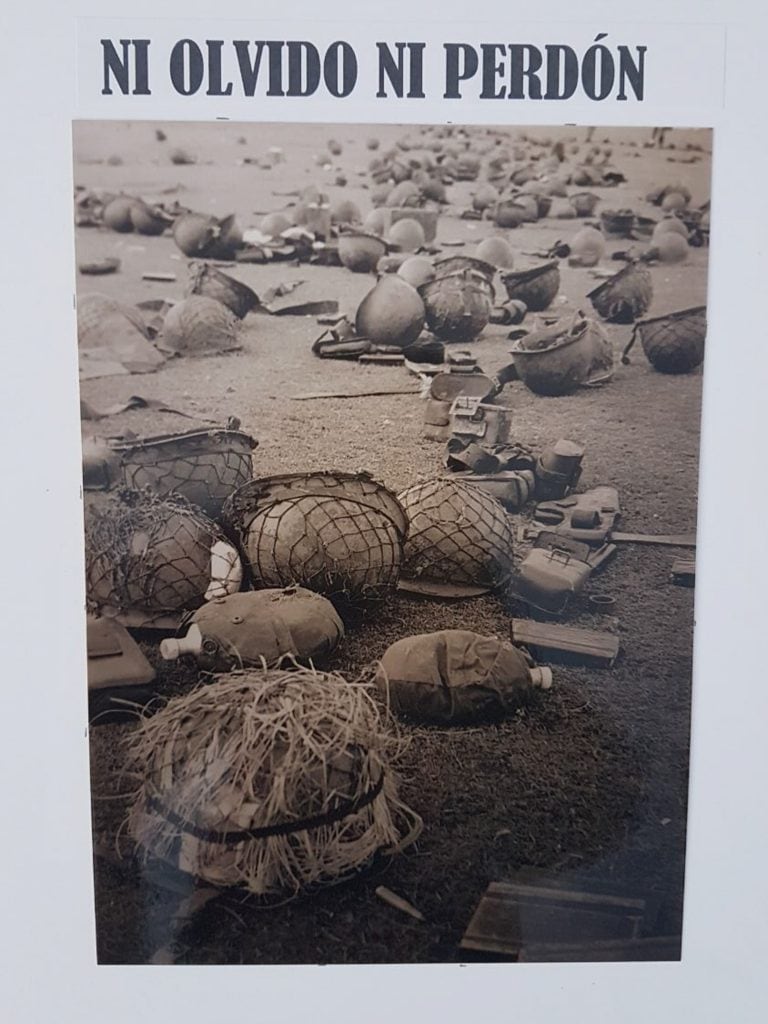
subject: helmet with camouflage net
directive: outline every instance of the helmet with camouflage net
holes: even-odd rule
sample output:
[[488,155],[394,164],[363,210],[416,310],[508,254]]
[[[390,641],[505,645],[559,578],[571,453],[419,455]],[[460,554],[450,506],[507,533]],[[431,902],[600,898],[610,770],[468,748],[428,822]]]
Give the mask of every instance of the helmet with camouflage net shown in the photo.
[[200,606],[204,601],[236,592],[241,584],[242,568],[237,551],[226,539],[214,522],[180,496],[158,497],[146,491],[120,490],[87,508],[85,523],[86,594],[89,610],[103,614],[118,614],[124,622],[139,626],[164,616],[177,617],[182,613]]
[[398,581],[407,526],[406,515],[395,496],[366,473],[319,472],[276,476],[250,482],[237,490],[226,504],[224,514],[239,543],[255,584],[260,587],[301,586],[322,594],[341,606],[363,605],[381,600]]
[[400,584],[402,589],[439,596],[475,596],[502,588],[510,581],[513,568],[513,535],[511,525],[501,504],[489,495],[459,480],[447,478],[432,480],[413,486],[398,496],[408,517],[409,525]]

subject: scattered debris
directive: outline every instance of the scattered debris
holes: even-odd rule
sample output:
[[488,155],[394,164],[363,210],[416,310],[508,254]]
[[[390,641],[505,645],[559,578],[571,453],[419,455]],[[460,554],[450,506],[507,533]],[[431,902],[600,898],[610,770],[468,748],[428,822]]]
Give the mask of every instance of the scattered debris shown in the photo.
[[539,963],[554,962],[652,962],[679,961],[681,957],[681,935],[676,935],[606,941],[585,939],[571,943],[544,942],[525,946],[519,951],[518,962],[535,962]]
[[508,301],[494,307],[491,313],[489,322],[496,324],[511,325],[516,325],[524,321],[527,311],[527,306],[519,300],[506,300]]
[[186,150],[179,148],[175,148],[171,153],[169,158],[172,164],[177,165],[188,165],[196,163],[196,158]]
[[210,422],[203,417],[171,407],[164,399],[152,399],[137,395],[132,395],[124,402],[120,402],[103,410],[97,410],[89,403],[83,399],[80,400],[80,416],[81,420],[93,421],[119,414],[126,411],[138,409],[150,409],[168,413],[192,419],[199,419],[206,422]]
[[378,886],[375,891],[377,897],[390,906],[410,916],[418,921],[424,921],[425,919],[423,914],[409,902],[384,886]]
[[209,263],[195,260],[190,267],[191,275],[188,291],[188,295],[201,295],[218,301],[224,305],[239,319],[243,319],[248,312],[260,306],[259,297],[248,286],[214,267]]
[[536,457],[529,447],[516,443],[510,443],[490,445],[479,443],[469,438],[453,437],[447,442],[444,463],[446,468],[459,472],[471,471],[476,474],[494,474],[508,471],[525,472],[534,470],[536,465]]
[[[575,309],[570,287],[592,276],[603,282],[587,296],[603,320],[635,326],[622,363],[638,336],[652,366],[664,373],[687,373],[702,362],[706,330],[705,306],[648,319],[655,262],[672,263],[708,241],[709,205],[693,209],[683,187],[660,191],[661,220],[625,208],[604,211],[572,237],[513,251],[506,237],[485,236],[483,223],[507,227],[594,216],[600,198],[592,191],[624,180],[610,165],[607,146],[583,148],[578,161],[559,144],[477,137],[449,125],[420,141],[415,131],[391,147],[376,140],[369,170],[334,165],[342,145],[331,139],[317,159],[324,182],[339,190],[350,181],[368,190],[373,209],[365,212],[344,193],[324,195],[319,182],[266,201],[253,227],[151,198],[77,188],[74,214],[79,225],[150,236],[172,234],[180,253],[193,260],[185,298],[148,299],[137,310],[103,296],[81,297],[77,308],[83,378],[150,371],[165,364],[164,355],[208,355],[239,348],[249,329],[279,333],[279,323],[255,317],[315,317],[325,331],[312,345],[312,354],[404,369],[419,381],[396,388],[367,386],[374,376],[395,380],[396,373],[337,368],[339,377],[359,378],[351,388],[322,388],[333,366],[318,366],[318,389],[290,395],[290,401],[404,396],[404,402],[380,404],[377,421],[388,444],[388,405],[413,418],[424,401],[424,436],[446,443],[444,454],[415,438],[431,469],[415,460],[407,477],[418,482],[397,496],[367,475],[322,470],[252,479],[255,442],[236,425],[139,438],[84,438],[83,486],[113,494],[89,495],[86,526],[87,607],[103,617],[89,620],[89,688],[104,694],[103,712],[133,715],[159,689],[142,692],[155,673],[144,660],[128,667],[132,641],[121,625],[163,632],[162,658],[186,662],[169,673],[226,673],[139,723],[135,751],[142,784],[130,817],[130,832],[144,856],[169,860],[196,887],[171,920],[172,938],[156,951],[152,962],[174,962],[182,957],[178,934],[227,885],[261,897],[283,899],[359,872],[377,852],[396,852],[411,843],[422,827],[418,815],[400,803],[389,756],[400,754],[399,733],[379,707],[383,695],[392,712],[419,721],[454,726],[518,710],[521,730],[540,711],[547,735],[558,714],[578,726],[561,693],[545,701],[532,693],[551,684],[551,670],[533,659],[610,668],[620,653],[614,593],[584,593],[593,574],[625,543],[695,547],[695,536],[615,533],[619,493],[608,485],[577,493],[585,446],[565,438],[539,452],[551,409],[544,403],[523,441],[509,441],[515,392],[527,406],[538,401],[511,387],[512,401],[496,400],[506,385],[518,380],[537,395],[563,395],[611,380],[617,332],[579,313],[545,316],[555,307]],[[643,931],[645,900],[581,891],[575,883],[555,894],[522,883],[493,883],[461,944],[521,960],[673,958],[680,936],[649,937]],[[604,616],[595,630],[515,618],[510,621],[510,642],[457,628],[413,635],[401,610],[418,601],[392,604],[382,622],[400,636],[355,684],[317,671],[362,613],[402,591],[439,599],[495,594],[506,610],[516,597],[547,617],[574,609]],[[305,266],[379,274],[352,321],[339,314],[339,298],[315,298],[298,304],[279,304],[306,281],[292,278]],[[468,346],[490,325],[526,326],[530,331],[486,331],[499,342],[507,332],[515,360],[492,377],[482,372]],[[81,402],[81,419],[96,421],[128,410],[152,410],[211,422],[155,399],[133,396],[102,410]],[[610,256],[629,265],[617,274],[601,268],[607,238],[645,240]],[[423,922],[419,909],[381,885],[375,895],[385,903]],[[694,586],[695,564],[683,557],[671,564],[671,582]],[[285,159],[279,147],[237,162],[275,168]],[[453,182],[475,182],[470,211],[453,202]],[[79,264],[84,274],[116,272],[116,257]],[[141,281],[176,283],[178,275],[164,271],[141,272]],[[433,629],[452,621],[440,608],[425,609]],[[560,294],[561,259],[587,273],[571,274]],[[270,399],[286,400],[286,379],[275,380]],[[528,270],[513,269],[519,253],[539,263]],[[291,280],[264,289],[281,265]],[[516,838],[516,821],[488,835]],[[487,899],[502,904],[489,928]],[[515,541],[536,540],[530,552],[513,551]],[[117,252],[146,251],[115,238]],[[348,279],[342,309],[361,282]],[[169,158],[187,164],[196,158],[176,149]],[[442,240],[453,222],[465,239]],[[333,421],[362,408],[331,409]],[[435,480],[441,454],[448,475]],[[499,280],[509,296],[496,304]]]
[[[435,375],[430,384],[424,414],[424,435],[432,440],[447,441],[452,434],[452,413],[456,401],[461,398],[474,399],[481,405],[496,392],[497,386],[493,379],[481,373],[457,373],[453,366],[449,372],[442,371]],[[484,433],[470,431],[470,435],[484,437]],[[482,420],[482,413],[478,419]]]
[[175,274],[169,272],[153,271],[146,271],[141,274],[142,280],[169,283],[175,282],[177,278]]
[[533,472],[528,470],[516,471],[504,470],[489,474],[467,473],[458,474],[457,477],[471,486],[479,488],[496,499],[510,512],[518,511],[527,503],[534,493],[535,485],[535,478]]
[[525,619],[513,618],[510,624],[510,637],[513,644],[526,647],[536,660],[555,660],[569,663],[611,668],[619,654],[619,637],[611,633]]
[[276,308],[272,307],[260,306],[256,312],[277,316],[314,316],[334,314],[338,314],[338,300],[313,300],[304,303]]
[[78,338],[81,379],[119,374],[152,372],[165,362],[165,358],[149,340],[149,331],[139,310],[100,294],[89,294],[78,297],[77,308]]
[[585,452],[584,446],[566,439],[560,439],[554,446],[543,451],[537,460],[535,468],[536,484],[536,495],[541,500],[561,500],[577,486],[582,470],[582,462]]
[[617,551],[616,545],[605,542],[597,548],[555,532],[541,531],[533,548],[521,563],[515,581],[515,590],[518,597],[540,611],[550,615],[562,615],[574,596],[580,592],[593,572],[601,568]]
[[102,275],[114,273],[120,269],[121,261],[115,257],[106,257],[99,260],[79,263],[77,268],[81,274],[88,275]]
[[358,361],[361,365],[377,365],[400,366],[405,364],[405,357],[402,352],[397,353],[393,352],[377,351],[370,351],[359,356]]
[[450,430],[453,437],[467,440],[472,439],[481,441],[491,446],[502,445],[508,441],[511,424],[511,411],[506,407],[483,402],[479,397],[459,394],[451,405],[449,415]]
[[410,395],[419,394],[412,388],[397,388],[393,389],[381,388],[370,388],[365,390],[330,392],[312,392],[292,395],[290,400],[297,401],[304,401],[321,399],[342,398],[356,398],[377,396],[398,395]]
[[557,534],[593,545],[605,543],[611,533],[620,514],[618,490],[609,486],[600,486],[581,493],[552,501],[538,502],[533,517],[539,522],[555,528]]
[[677,559],[673,562],[670,573],[671,582],[677,585],[689,587],[695,586],[695,561],[690,559]]
[[685,547],[696,547],[696,534],[660,535],[653,535],[619,532],[613,532],[610,539],[617,544],[626,543],[648,544],[653,545]]
[[598,959],[610,959],[609,950],[619,959],[632,958],[636,943],[641,940],[646,910],[646,900],[621,893],[589,889],[575,890],[553,885],[548,880],[542,884],[506,882],[494,882],[490,884],[475,911],[461,941],[461,948],[504,956],[516,961],[551,960],[591,960],[593,947],[597,947]]
[[88,615],[87,620],[88,690],[102,690],[107,688],[140,686],[151,682],[155,677],[155,672],[136,643],[124,627],[112,618],[104,618]]

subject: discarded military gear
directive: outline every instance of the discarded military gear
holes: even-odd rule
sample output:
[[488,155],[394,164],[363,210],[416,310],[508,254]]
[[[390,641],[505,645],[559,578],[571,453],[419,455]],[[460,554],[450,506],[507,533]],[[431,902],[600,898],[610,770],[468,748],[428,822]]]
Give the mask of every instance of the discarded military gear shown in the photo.
[[258,587],[302,586],[322,594],[345,606],[381,601],[398,580],[408,526],[406,513],[397,498],[385,487],[364,473],[327,472],[281,475],[253,481],[236,490],[224,507],[224,517],[239,541],[247,567]]
[[276,667],[288,657],[303,663],[317,662],[330,654],[344,635],[344,626],[330,601],[311,591],[298,587],[281,589],[269,589],[236,593],[210,601],[186,618],[183,624],[184,636],[161,641],[160,650],[163,659],[174,660],[183,655],[193,655],[204,670],[223,672],[250,666]]
[[454,477],[419,484],[404,491],[399,497],[409,521],[408,536],[405,546],[400,589],[442,597],[476,596],[507,586],[512,574],[513,531],[506,514],[498,501]]
[[376,671],[376,684],[394,712],[412,720],[444,724],[460,724],[510,713],[518,708],[534,689],[549,689],[553,678],[549,669],[536,669],[531,658],[507,642],[465,630],[449,629],[433,633],[406,637],[392,644],[383,655]]
[[395,853],[414,841],[421,829],[421,819],[400,800],[394,766],[404,747],[391,720],[382,714],[373,698],[374,687],[305,669],[257,670],[218,678],[214,684],[173,699],[153,716],[142,719],[131,747],[139,784],[128,818],[128,828],[140,849],[209,884],[240,888],[264,898],[292,897],[307,887],[334,883],[369,864],[377,852]]
[[671,374],[688,373],[703,362],[707,326],[705,305],[675,312],[664,316],[638,321],[635,325],[631,338],[622,355],[622,363],[629,363],[629,353],[638,335],[644,351],[649,361],[659,372]]

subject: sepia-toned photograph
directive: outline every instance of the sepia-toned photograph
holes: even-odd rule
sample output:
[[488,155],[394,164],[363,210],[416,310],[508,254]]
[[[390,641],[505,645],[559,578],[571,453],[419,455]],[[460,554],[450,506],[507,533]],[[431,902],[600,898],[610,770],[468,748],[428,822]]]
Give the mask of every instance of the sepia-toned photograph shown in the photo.
[[97,949],[100,964],[379,964],[675,961],[681,959],[691,716],[698,475],[708,276],[712,130],[677,127],[272,124],[222,122],[74,121],[73,126],[77,339],[82,437],[88,710]]

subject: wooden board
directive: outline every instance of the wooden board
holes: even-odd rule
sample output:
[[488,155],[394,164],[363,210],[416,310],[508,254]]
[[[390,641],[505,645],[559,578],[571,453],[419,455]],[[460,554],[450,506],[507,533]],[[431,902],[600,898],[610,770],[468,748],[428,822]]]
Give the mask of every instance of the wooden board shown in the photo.
[[671,569],[670,577],[673,584],[689,587],[695,587],[695,561],[690,559],[681,559],[674,560]]
[[385,365],[404,365],[405,361],[404,356],[390,353],[365,353],[359,357],[358,362],[362,364]]
[[95,690],[146,684],[154,680],[156,673],[139,647],[123,625],[111,618],[100,618],[88,615],[87,619],[88,687],[91,691]]
[[146,271],[141,274],[142,280],[169,283],[174,282],[178,279],[175,274],[167,272],[160,272]]
[[510,882],[494,882],[489,885],[476,909],[460,943],[462,949],[488,953],[521,959],[526,949],[551,945],[587,947],[593,943],[628,942],[639,938],[645,910],[645,900],[610,894]]
[[619,637],[610,633],[535,621],[536,620],[512,618],[510,625],[510,635],[513,643],[527,647],[536,660],[558,660],[579,664],[587,664],[605,667],[609,667],[613,665],[619,652]]
[[518,962],[555,962],[648,962],[679,961],[681,957],[681,935],[648,937],[627,940],[582,942],[571,944],[548,943],[537,945],[533,944],[523,946],[517,958]]
[[610,539],[616,543],[632,543],[684,547],[696,547],[696,541],[695,534],[662,535],[653,535],[613,532]]
[[361,391],[345,392],[311,392],[292,395],[291,399],[295,401],[304,401],[320,399],[346,398],[350,399],[377,396],[402,395],[412,395],[415,397],[419,397],[419,391],[415,390],[412,388],[389,389],[385,388],[373,388]]

